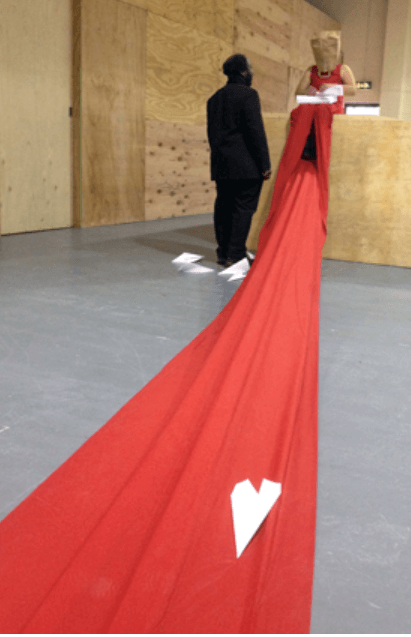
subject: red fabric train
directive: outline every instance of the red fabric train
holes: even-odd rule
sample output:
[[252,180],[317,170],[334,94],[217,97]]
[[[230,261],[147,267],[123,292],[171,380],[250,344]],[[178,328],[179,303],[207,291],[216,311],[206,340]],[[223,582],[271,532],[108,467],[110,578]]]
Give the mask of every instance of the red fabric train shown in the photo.
[[[293,110],[290,132],[277,177],[270,215],[263,229],[256,261],[240,288],[216,319],[71,457],[0,524],[0,631],[6,633],[309,633],[314,554],[317,453],[318,318],[322,247],[325,239],[332,115],[330,107],[306,105]],[[236,558],[230,495],[235,485],[249,478],[258,491],[264,478],[282,484],[282,494],[241,556]],[[317,159],[315,163],[299,159],[313,120],[316,128]]]

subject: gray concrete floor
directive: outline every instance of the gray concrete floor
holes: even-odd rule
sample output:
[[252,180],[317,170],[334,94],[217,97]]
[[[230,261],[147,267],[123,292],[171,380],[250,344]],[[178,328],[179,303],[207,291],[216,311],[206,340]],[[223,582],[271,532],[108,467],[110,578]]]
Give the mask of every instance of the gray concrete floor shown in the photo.
[[[218,314],[240,284],[211,274],[186,274],[173,267],[170,260],[185,250],[205,255],[203,264],[215,267],[211,215],[84,230],[70,229],[0,238],[0,518],[4,517],[105,422]],[[317,541],[312,622],[312,633],[411,633],[411,465],[410,461],[411,439],[411,270],[324,260],[321,302],[320,359],[319,477]]]

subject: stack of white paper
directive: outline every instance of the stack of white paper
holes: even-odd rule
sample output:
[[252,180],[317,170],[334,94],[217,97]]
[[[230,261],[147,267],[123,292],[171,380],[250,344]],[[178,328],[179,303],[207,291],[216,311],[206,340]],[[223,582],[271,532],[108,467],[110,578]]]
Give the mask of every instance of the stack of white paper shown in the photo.
[[323,91],[319,91],[314,95],[297,95],[296,98],[298,104],[324,104],[322,103],[331,104],[337,102],[337,97],[343,95],[344,93],[343,85],[334,85],[329,87]]

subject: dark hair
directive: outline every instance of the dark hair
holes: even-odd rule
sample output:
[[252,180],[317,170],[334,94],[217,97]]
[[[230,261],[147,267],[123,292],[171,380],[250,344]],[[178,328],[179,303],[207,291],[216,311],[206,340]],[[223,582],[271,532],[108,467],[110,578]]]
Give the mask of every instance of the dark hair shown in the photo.
[[227,59],[223,65],[223,73],[229,77],[234,75],[238,75],[245,71],[249,71],[249,65],[246,56],[239,54],[235,54]]

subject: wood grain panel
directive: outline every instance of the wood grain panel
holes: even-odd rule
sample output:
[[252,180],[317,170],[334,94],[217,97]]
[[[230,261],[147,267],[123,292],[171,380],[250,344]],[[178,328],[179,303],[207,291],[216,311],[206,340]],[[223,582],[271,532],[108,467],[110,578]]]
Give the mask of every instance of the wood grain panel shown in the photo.
[[70,5],[69,0],[38,0],[34,3],[30,0],[1,0],[0,42],[0,83],[1,105],[0,132],[0,187],[1,229],[4,234],[71,226],[70,165],[71,161],[69,112],[71,83],[71,52]]
[[243,48],[242,53],[248,57],[252,63],[254,75],[253,82],[253,86],[259,93],[263,112],[270,113],[279,113],[287,111],[288,87],[288,70],[287,65],[272,60]]
[[73,226],[79,226],[81,222],[82,212],[82,181],[81,136],[81,51],[82,19],[81,10],[82,0],[72,0],[72,11],[73,21],[72,25],[73,51],[72,86],[72,142],[73,154],[72,169],[73,177],[72,181],[73,221]]
[[175,23],[168,19],[149,13],[147,28],[147,78],[146,111],[148,119],[194,124],[203,124],[206,120],[206,101],[221,85],[224,79],[221,69],[222,63],[232,52],[232,45],[182,25],[177,30]]
[[200,31],[205,34],[211,35],[222,39],[231,44],[233,41],[234,10],[235,0],[120,0],[122,1],[149,10],[150,12],[168,19],[174,22]]
[[235,41],[234,46],[236,50],[240,52],[244,49],[252,51],[261,56],[264,56],[274,61],[281,62],[287,65],[289,62],[290,56],[289,51],[263,35],[255,31],[248,26],[248,21],[242,19],[242,16],[240,15],[237,22],[235,33]]
[[212,212],[214,207],[215,191],[214,183],[210,181],[210,156],[205,127],[147,120],[146,126],[147,143],[146,152],[146,219],[155,219]]
[[253,85],[260,94],[263,112],[286,112],[289,92],[288,71],[289,52],[291,39],[292,1],[283,4],[282,6],[274,0],[263,0],[257,4],[252,0],[237,0],[235,26],[235,50],[244,54],[251,60],[254,72]]
[[272,37],[277,44],[286,48],[290,33],[290,29],[292,10],[291,6],[286,9],[282,7],[274,0],[261,0],[257,3],[252,0],[237,0],[236,5],[236,14],[240,16],[244,22],[248,24],[251,29],[264,35],[264,37]]
[[[327,228],[327,238],[322,256],[331,259],[411,267],[411,176],[409,168],[411,164],[411,123],[383,118],[356,116],[334,116],[332,147],[330,167],[330,195]],[[279,162],[286,139],[288,119],[286,115],[264,117],[274,167]],[[259,233],[268,215],[274,184],[273,177],[270,184],[265,185],[249,236],[248,245],[250,249],[257,249]]]
[[115,0],[82,0],[83,35],[82,40],[82,148],[83,170],[83,205],[82,226],[110,225],[144,219],[145,90],[146,12],[140,8]]
[[178,23],[200,31],[205,34],[220,38],[232,44],[233,38],[234,6],[235,0],[148,0],[148,9],[152,12],[156,14]]
[[147,10],[149,1],[151,0],[117,0],[127,4]]
[[392,119],[360,116],[335,116],[333,127],[332,156],[330,168],[330,198],[327,239],[324,249],[324,257],[343,260],[411,267],[411,176],[409,168],[411,164],[411,123]]

